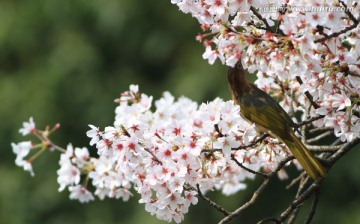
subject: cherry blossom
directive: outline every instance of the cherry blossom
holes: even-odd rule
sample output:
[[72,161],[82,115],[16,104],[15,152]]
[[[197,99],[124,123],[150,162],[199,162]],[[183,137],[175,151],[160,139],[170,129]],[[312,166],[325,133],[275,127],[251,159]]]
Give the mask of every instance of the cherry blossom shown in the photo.
[[58,176],[57,180],[60,186],[58,191],[62,191],[66,188],[65,187],[78,184],[80,181],[80,172],[79,168],[74,165],[73,164],[71,160],[72,157],[74,156],[73,147],[70,143],[67,148],[66,153],[63,153],[60,157],[60,162],[59,160],[60,168],[57,172]]
[[[115,118],[113,125],[101,128],[90,125],[87,134],[92,153],[85,147],[73,147],[70,143],[65,150],[57,146],[49,140],[51,130],[37,131],[33,117],[18,131],[23,135],[35,134],[40,140],[39,144],[29,142],[12,143],[13,151],[16,155],[15,163],[33,175],[32,163],[43,151],[56,149],[61,152],[58,172],[59,191],[69,190],[71,199],[87,202],[94,200],[94,195],[100,199],[115,198],[127,201],[136,192],[140,197],[139,203],[143,204],[146,211],[164,221],[180,223],[191,206],[197,204],[200,196],[208,191],[217,190],[228,196],[246,188],[245,181],[255,178],[255,173],[263,175],[277,169],[279,163],[291,155],[287,147],[276,139],[265,135],[261,137],[254,127],[240,116],[240,107],[232,102],[217,98],[201,105],[185,97],[176,98],[166,91],[160,99],[154,101],[152,96],[141,93],[138,85],[130,85],[129,90],[122,93],[116,101]],[[360,137],[360,36],[359,19],[360,5],[356,1],[318,0],[259,1],[241,0],[171,0],[182,12],[191,14],[199,22],[203,32],[197,36],[197,40],[203,43],[205,48],[203,58],[212,64],[218,59],[227,66],[234,66],[240,59],[245,70],[256,77],[255,85],[278,99],[280,104],[293,118],[295,122],[304,121],[310,116],[314,127],[328,129],[343,142],[350,142]],[[285,166],[277,173],[280,179],[288,178]],[[29,159],[30,151],[37,148],[38,152]],[[286,165],[294,164],[300,168],[298,162],[294,160]],[[347,5],[348,10],[337,10]]]
[[80,185],[75,185],[77,186],[71,186],[69,187],[70,195],[70,199],[76,199],[83,203],[86,202],[88,202],[94,200],[94,198],[93,196],[87,189]]
[[[308,92],[322,109],[327,111],[325,120],[337,121],[338,129],[334,128],[334,135],[341,135],[342,141],[350,141],[359,133],[353,132],[354,128],[359,122],[359,104],[354,102],[360,97],[359,86],[360,62],[359,45],[360,31],[358,18],[360,5],[355,1],[311,1],[307,0],[295,1],[239,1],[235,0],[217,1],[202,0],[198,1],[179,1],[171,1],[181,8],[184,2],[191,6],[185,12],[198,19],[204,32],[198,36],[198,40],[204,44],[205,48],[203,56],[212,65],[218,58],[223,63],[232,67],[238,60],[242,60],[244,68],[257,75],[256,84],[265,91],[281,99],[280,103],[286,111],[303,112],[311,104],[304,96],[304,92]],[[348,112],[347,116],[336,116],[336,111],[344,111]],[[322,125],[329,122],[318,121],[313,124]],[[277,28],[272,20],[277,20],[280,24]],[[311,108],[312,115],[317,108]]]
[[21,142],[17,144],[13,143],[11,144],[13,151],[16,155],[16,157],[15,162],[17,166],[25,168],[24,169],[24,170],[30,172],[31,175],[34,176],[34,173],[32,168],[31,161],[24,159],[30,152],[30,151],[33,147],[33,145],[31,141],[27,141],[25,142]]
[[23,129],[22,127],[19,131],[23,136],[27,135],[31,133],[35,130],[35,124],[32,117],[30,117],[29,122],[23,122]]

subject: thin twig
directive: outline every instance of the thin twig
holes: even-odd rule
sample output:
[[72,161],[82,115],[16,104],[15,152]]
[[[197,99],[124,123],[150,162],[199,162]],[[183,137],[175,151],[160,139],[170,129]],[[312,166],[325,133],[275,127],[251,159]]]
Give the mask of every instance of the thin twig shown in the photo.
[[[317,180],[307,189],[295,198],[288,208],[283,212],[279,218],[272,217],[266,218],[258,222],[259,224],[271,221],[275,223],[281,223],[290,216],[290,214],[296,210],[305,201],[313,194],[318,194],[319,193],[315,193],[319,188],[323,178]],[[270,181],[272,176],[275,175],[278,170],[285,165],[287,161],[291,161],[289,160],[294,158],[292,156],[287,158],[283,161],[279,163],[277,168],[275,170],[268,174],[268,178],[265,178],[263,182],[259,187],[253,194],[250,200],[245,203],[233,212],[229,213],[225,218],[220,221],[220,224],[226,223],[232,219],[237,216],[243,211],[252,206],[263,191]],[[360,139],[355,139],[344,146],[330,157],[327,161],[329,169],[335,162],[343,156],[355,146],[360,143]],[[317,196],[317,198],[315,202],[313,202],[313,206],[308,216],[307,220],[311,220],[315,212],[316,207],[318,199],[318,195]],[[299,193],[301,190],[299,188]]]
[[303,205],[303,203],[300,204],[292,210],[293,211],[289,214],[287,224],[293,224],[295,221],[299,212]]
[[316,116],[318,117],[313,117],[309,119],[302,122],[296,124],[296,126],[300,127],[304,125],[306,125],[312,123],[312,122],[320,119],[324,117],[325,116]]
[[267,137],[271,135],[268,134],[264,134],[258,138],[254,141],[248,145],[241,146],[237,148],[233,148],[232,150],[246,149],[247,148],[255,146],[256,144],[261,142]]
[[319,188],[316,188],[314,192],[314,196],[310,211],[306,220],[305,219],[305,224],[310,224],[315,214],[318,203],[319,202],[320,192]]
[[198,183],[196,186],[197,188],[198,196],[207,202],[217,210],[222,213],[226,216],[228,217],[230,214],[230,212],[223,208],[219,205],[207,197],[203,195],[200,189],[200,187]]
[[348,143],[336,152],[329,158],[326,161],[329,167],[333,166],[339,159],[345,155],[354,147],[359,144],[360,144],[360,139],[358,138],[355,139]]
[[264,190],[268,184],[269,184],[270,180],[269,178],[266,178],[259,187],[253,194],[250,200],[245,203],[240,207],[233,212],[231,213],[220,221],[219,224],[224,224],[228,222],[238,215],[244,210],[252,206],[259,196]]
[[276,168],[268,174],[269,178],[270,178],[276,174],[278,173],[278,171],[282,169],[286,164],[287,163],[295,158],[293,157],[295,156],[290,155],[292,156],[289,156],[284,159],[280,162],[278,164]]
[[359,23],[359,22],[355,17],[350,11],[349,9],[348,11],[348,7],[344,1],[340,0],[339,1],[339,3],[342,4],[342,5],[345,9],[345,14],[355,23]]
[[278,171],[288,162],[294,158],[293,156],[289,156],[280,162],[276,168],[268,174],[267,178],[265,178],[261,185],[258,188],[253,194],[250,200],[245,203],[233,212],[232,212],[227,216],[219,222],[219,224],[223,224],[228,222],[238,215],[243,211],[247,209],[253,205],[257,199],[261,194],[269,183],[272,177],[277,174]]
[[307,132],[309,132],[309,134],[313,134],[317,132],[328,131],[329,130],[333,130],[333,128],[331,127],[319,127],[311,129]]
[[301,172],[300,175],[291,181],[290,184],[289,184],[284,188],[289,189],[294,186],[297,182],[301,181],[302,178],[305,177],[306,173],[305,172]]
[[224,137],[224,136],[221,132],[219,128],[218,124],[214,124],[214,127],[216,131],[219,135],[219,137]]
[[[320,108],[319,107],[313,100],[313,98],[311,94],[307,91],[305,91],[305,94],[308,99],[313,107],[316,109]],[[296,76],[296,78],[300,85],[304,84],[303,83],[302,78],[301,80],[300,76]]]
[[274,217],[268,217],[261,220],[262,221],[257,222],[257,224],[261,224],[269,222],[272,222],[278,224],[282,224],[282,220],[281,222],[278,218]]
[[[278,19],[278,22],[275,32],[284,36],[285,36],[284,32],[280,29],[281,23],[284,20],[282,19]],[[280,17],[282,18],[283,14],[284,16],[288,8],[288,6],[286,3],[282,5],[282,9],[284,10],[279,10]]]
[[276,223],[283,223],[293,211],[299,206],[301,206],[303,202],[309,198],[320,186],[322,179],[319,179],[313,183],[308,189],[303,192],[296,198],[293,201],[286,210],[282,213],[280,217],[276,218],[275,217],[271,217],[265,218],[258,222],[258,224],[263,224],[270,220],[272,220],[270,221],[276,220]]
[[268,177],[268,174],[256,171],[249,168],[248,168],[238,161],[234,156],[235,155],[231,155],[231,159],[234,161],[235,161],[236,164],[245,170],[256,175],[258,175],[262,176],[266,178]]
[[144,147],[144,150],[148,152],[150,155],[151,153],[152,158],[153,156],[154,162],[155,160],[158,164],[163,165],[163,164],[157,157],[154,153],[150,151],[150,149]]
[[327,146],[311,145],[306,145],[306,146],[310,151],[317,152],[331,152],[338,151],[342,146],[343,148],[344,144],[342,145],[333,146],[329,146],[325,145]]
[[259,14],[255,7],[251,6],[250,9],[257,18],[263,22],[266,27],[266,30],[269,32],[274,33],[274,32],[268,23],[266,19],[261,16],[261,14]]
[[36,133],[35,133],[42,141],[46,143],[46,147],[52,151],[52,150],[56,150],[62,153],[66,153],[67,150],[66,149],[59,146],[52,142],[46,134],[44,134],[44,132],[36,130]]
[[345,9],[345,13],[353,22],[353,24],[348,27],[344,28],[344,29],[337,32],[335,32],[322,38],[315,40],[314,43],[317,43],[325,41],[334,37],[336,37],[349,31],[355,28],[359,25],[360,21],[360,15],[358,19],[356,19],[354,15],[348,9],[347,5],[341,0],[339,0],[339,2]]
[[308,126],[305,125],[301,127],[301,140],[302,142],[306,142],[307,139],[306,134],[306,127]]
[[[264,134],[258,138],[254,141],[247,145],[240,146],[236,148],[232,148],[231,150],[236,151],[236,150],[245,149],[255,146],[256,144],[262,142],[265,138],[269,136],[269,134]],[[206,153],[206,152],[210,153],[218,151],[222,151],[222,149],[214,148],[216,149],[204,149],[201,151]]]
[[[301,207],[302,207],[303,203],[300,204],[300,205],[294,208],[292,212],[289,213],[288,220],[287,224],[292,224],[295,220]],[[299,185],[295,198],[298,198],[301,194],[301,193],[305,187],[305,186],[309,180],[309,179],[308,175],[307,177],[304,176],[301,180],[299,184]],[[285,216],[283,220],[287,219],[286,218]]]
[[342,143],[341,138],[337,138],[331,145],[331,146],[335,146],[341,144]]
[[360,74],[356,74],[349,72],[346,73],[346,74],[351,76],[360,77]]
[[308,140],[305,142],[309,144],[312,143],[316,142],[326,137],[333,135],[333,131],[329,131],[325,132],[313,138],[308,139]]
[[289,216],[291,212],[299,206],[301,206],[304,201],[309,198],[314,191],[319,188],[321,183],[322,179],[319,179],[313,183],[309,188],[299,195],[281,215],[279,219],[282,221],[283,221]]
[[337,32],[335,32],[329,35],[319,39],[315,40],[314,43],[319,43],[327,40],[338,36],[347,32],[357,27],[358,25],[358,23],[355,23],[350,26],[345,28],[344,29]]

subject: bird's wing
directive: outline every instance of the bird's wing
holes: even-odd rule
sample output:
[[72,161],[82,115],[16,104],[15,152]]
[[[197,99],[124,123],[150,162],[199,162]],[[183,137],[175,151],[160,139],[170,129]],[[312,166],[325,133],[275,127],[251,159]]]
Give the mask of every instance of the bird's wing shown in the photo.
[[244,94],[242,99],[240,103],[241,111],[244,117],[258,125],[269,132],[281,138],[289,138],[289,132],[294,123],[288,115],[280,105],[272,98],[267,94],[261,90],[257,88],[252,88],[252,92],[248,94]]
[[292,127],[296,127],[295,123],[293,121],[286,111],[280,106],[278,102],[273,99],[272,97],[262,90],[260,89],[256,86],[252,84],[251,83],[252,88],[255,92],[256,98],[260,98],[259,99],[263,98],[270,107],[277,111],[282,118],[286,120],[288,124]]
[[255,108],[256,107],[244,107],[244,105],[241,109],[241,112],[246,118],[262,128],[262,130],[271,134],[276,135],[273,137],[288,138],[288,133],[289,127],[283,119],[276,110],[267,106],[263,106]]

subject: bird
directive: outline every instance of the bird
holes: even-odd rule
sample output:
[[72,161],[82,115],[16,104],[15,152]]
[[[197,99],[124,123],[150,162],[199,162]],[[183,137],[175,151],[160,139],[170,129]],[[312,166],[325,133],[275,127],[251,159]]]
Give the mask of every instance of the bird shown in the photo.
[[255,123],[255,128],[257,132],[263,133],[267,133],[271,136],[278,139],[285,144],[309,176],[315,180],[326,176],[327,170],[296,136],[294,130],[296,130],[297,126],[283,108],[269,95],[260,89],[255,85],[248,82],[245,75],[245,72],[241,63],[241,59],[240,58],[234,67],[228,66],[227,76],[229,85],[234,103],[240,105],[240,114],[242,118],[251,124]]

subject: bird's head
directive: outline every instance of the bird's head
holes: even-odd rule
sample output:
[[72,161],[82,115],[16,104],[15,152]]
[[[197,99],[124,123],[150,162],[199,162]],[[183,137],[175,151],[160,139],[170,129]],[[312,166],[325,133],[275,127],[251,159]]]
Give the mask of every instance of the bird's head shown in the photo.
[[249,89],[249,85],[248,84],[245,76],[245,72],[242,66],[241,61],[240,59],[234,66],[235,67],[228,67],[228,74],[227,72],[229,86],[231,90],[234,102],[238,97],[241,97],[243,93]]

